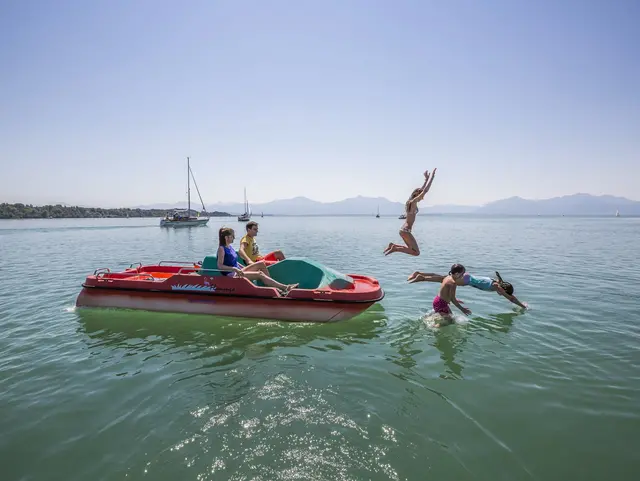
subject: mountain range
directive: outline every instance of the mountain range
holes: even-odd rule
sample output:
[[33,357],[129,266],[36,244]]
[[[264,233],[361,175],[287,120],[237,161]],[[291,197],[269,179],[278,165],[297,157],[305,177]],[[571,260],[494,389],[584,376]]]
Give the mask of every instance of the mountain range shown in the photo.
[[[640,215],[640,202],[621,197],[607,195],[599,196],[579,193],[577,194],[540,200],[533,200],[513,197],[492,202],[482,206],[442,205],[420,207],[420,213],[435,214],[472,214],[505,215],[613,215],[618,209],[621,216],[630,215]],[[398,216],[404,212],[404,203],[394,202],[382,197],[368,197],[358,196],[334,202],[319,202],[303,197],[297,197],[250,205],[253,215],[314,215],[373,215],[379,210],[381,216],[393,215]],[[243,203],[217,203],[205,206],[209,212],[218,211],[238,214],[244,211]],[[184,203],[156,204],[136,207],[147,209],[162,209],[187,208]]]

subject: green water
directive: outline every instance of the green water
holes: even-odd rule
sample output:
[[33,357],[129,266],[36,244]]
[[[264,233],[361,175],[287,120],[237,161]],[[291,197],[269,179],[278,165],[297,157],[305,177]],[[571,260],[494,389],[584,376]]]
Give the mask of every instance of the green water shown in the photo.
[[[281,247],[287,255],[306,255],[346,273],[364,273],[379,278],[387,297],[363,315],[340,324],[322,325],[137,312],[75,310],[74,303],[85,275],[98,267],[123,268],[134,262],[201,259],[214,250],[221,219],[212,219],[207,227],[180,230],[160,229],[155,219],[0,221],[0,460],[2,480],[312,480],[633,480],[640,466],[635,450],[640,443],[640,391],[639,260],[640,218],[486,218],[455,216],[420,216],[414,230],[423,252],[418,259],[399,254],[383,257],[382,250],[389,241],[397,241],[401,221],[394,218],[259,218],[261,252]],[[497,295],[461,287],[458,295],[473,312],[466,322],[437,330],[422,321],[437,290],[437,284],[406,285],[405,278],[415,269],[445,273],[453,262],[463,262],[471,273],[490,276],[496,269],[516,287],[516,295],[532,307],[525,314]],[[243,223],[225,221],[241,231]]]

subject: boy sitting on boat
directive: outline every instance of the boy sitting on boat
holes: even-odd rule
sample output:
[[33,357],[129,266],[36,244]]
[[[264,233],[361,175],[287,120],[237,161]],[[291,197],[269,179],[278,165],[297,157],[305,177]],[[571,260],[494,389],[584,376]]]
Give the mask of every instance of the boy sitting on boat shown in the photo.
[[247,266],[260,261],[277,261],[284,260],[285,257],[282,251],[278,250],[271,252],[264,256],[260,256],[258,245],[255,240],[255,237],[258,233],[258,223],[254,221],[251,221],[246,224],[246,235],[241,238],[240,245],[239,255],[245,262]]

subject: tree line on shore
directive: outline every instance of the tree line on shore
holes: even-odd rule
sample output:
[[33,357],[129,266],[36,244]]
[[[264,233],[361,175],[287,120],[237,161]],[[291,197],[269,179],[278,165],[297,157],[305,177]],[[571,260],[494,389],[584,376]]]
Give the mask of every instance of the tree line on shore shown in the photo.
[[[34,206],[30,204],[14,203],[16,204],[0,203],[0,219],[25,219],[48,218],[105,218],[164,217],[168,211],[164,209],[117,208],[113,209],[72,206],[64,206],[60,204],[54,205]],[[230,216],[230,213],[214,211],[200,214],[212,217],[219,217]],[[196,215],[196,211],[192,210],[192,215]]]

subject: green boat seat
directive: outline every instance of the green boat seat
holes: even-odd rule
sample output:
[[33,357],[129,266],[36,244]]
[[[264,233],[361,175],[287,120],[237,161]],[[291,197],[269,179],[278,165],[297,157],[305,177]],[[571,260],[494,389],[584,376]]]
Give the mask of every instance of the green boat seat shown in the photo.
[[202,263],[201,269],[197,273],[201,275],[216,276],[222,276],[223,274],[218,271],[217,260],[217,255],[210,255],[205,257]]

